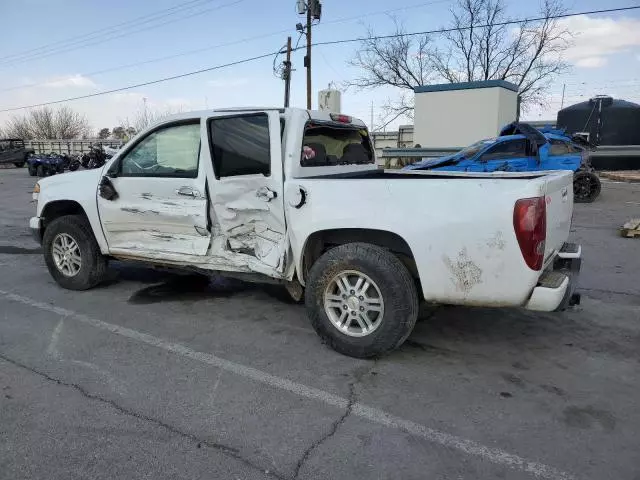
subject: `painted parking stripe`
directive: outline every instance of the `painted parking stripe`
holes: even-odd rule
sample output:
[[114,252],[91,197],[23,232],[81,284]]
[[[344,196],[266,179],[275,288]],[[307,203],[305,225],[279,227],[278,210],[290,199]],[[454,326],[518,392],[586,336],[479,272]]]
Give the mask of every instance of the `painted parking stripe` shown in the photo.
[[[1,290],[0,295],[6,299],[59,315],[68,320],[73,320],[136,341],[212,366],[251,380],[341,409],[346,409],[349,403],[348,399],[330,393],[325,391],[270,374],[261,370],[221,358],[215,355],[196,351],[183,345],[167,341],[142,332],[106,322],[63,308],[37,301],[33,299]],[[490,447],[392,415],[381,410],[361,403],[355,403],[352,407],[351,414],[383,426],[398,429],[426,440],[464,453],[482,458],[493,463],[528,473],[537,478],[555,480],[574,480],[574,476],[550,466],[521,457],[496,448]]]

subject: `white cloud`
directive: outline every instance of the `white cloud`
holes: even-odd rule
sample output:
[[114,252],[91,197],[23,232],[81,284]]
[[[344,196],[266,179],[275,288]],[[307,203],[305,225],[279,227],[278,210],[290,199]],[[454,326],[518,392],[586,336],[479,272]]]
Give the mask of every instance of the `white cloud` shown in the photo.
[[578,67],[587,68],[598,68],[607,64],[607,57],[614,54],[625,52],[640,46],[640,20],[631,18],[601,18],[582,15],[581,16],[571,17],[560,21],[562,26],[573,33],[572,45],[564,54],[566,60]]
[[97,86],[90,78],[83,76],[79,74],[70,75],[54,77],[47,80],[43,82],[43,86],[47,87],[56,88],[66,88],[70,87],[85,88],[93,88]]

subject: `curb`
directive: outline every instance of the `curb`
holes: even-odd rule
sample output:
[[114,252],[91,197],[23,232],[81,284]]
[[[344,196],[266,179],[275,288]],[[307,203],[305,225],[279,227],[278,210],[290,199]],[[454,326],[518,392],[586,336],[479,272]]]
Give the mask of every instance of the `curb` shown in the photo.
[[612,172],[599,172],[599,176],[606,179],[625,182],[632,183],[640,183],[640,171],[633,171],[629,172],[620,173]]

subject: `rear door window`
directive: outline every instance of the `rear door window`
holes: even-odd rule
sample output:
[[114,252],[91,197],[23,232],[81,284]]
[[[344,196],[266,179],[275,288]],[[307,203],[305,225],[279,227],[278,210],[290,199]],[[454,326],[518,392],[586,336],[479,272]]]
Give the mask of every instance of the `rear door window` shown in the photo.
[[360,129],[356,127],[331,124],[317,124],[311,123],[306,126],[303,141],[303,149],[300,164],[304,167],[363,164],[375,163],[368,134],[365,128]]
[[257,114],[210,119],[209,125],[214,171],[217,178],[245,175],[259,175],[270,176],[271,164],[271,150],[268,114],[261,113]]

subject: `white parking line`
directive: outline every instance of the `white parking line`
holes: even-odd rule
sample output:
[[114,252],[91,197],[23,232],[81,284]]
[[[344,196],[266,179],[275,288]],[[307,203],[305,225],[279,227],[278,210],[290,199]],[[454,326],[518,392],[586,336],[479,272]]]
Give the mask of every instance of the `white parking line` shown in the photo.
[[[346,409],[349,403],[348,399],[247,366],[221,358],[211,354],[196,351],[181,344],[173,343],[151,335],[121,326],[109,323],[63,308],[36,301],[30,298],[0,290],[0,296],[41,310],[57,314],[68,320],[73,320],[133,340],[200,362],[305,398],[316,400],[340,409]],[[359,417],[384,426],[401,430],[439,445],[454,449],[466,454],[476,456],[493,463],[528,473],[538,478],[554,480],[573,480],[574,476],[547,465],[526,459],[517,455],[444,432],[389,414],[382,410],[359,403],[352,405],[352,414]]]

